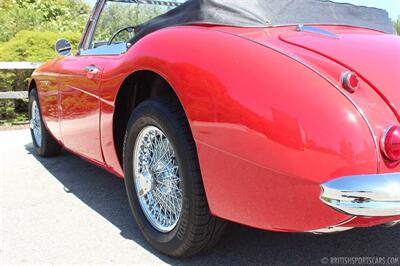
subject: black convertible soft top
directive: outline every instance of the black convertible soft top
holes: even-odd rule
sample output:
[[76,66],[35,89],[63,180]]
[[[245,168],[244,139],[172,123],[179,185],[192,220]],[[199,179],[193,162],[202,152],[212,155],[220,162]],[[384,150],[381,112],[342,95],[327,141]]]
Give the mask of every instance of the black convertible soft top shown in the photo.
[[[136,42],[146,35],[157,30],[168,27],[177,25],[200,24],[225,25],[243,27],[262,27],[286,25],[307,24],[326,24],[355,26],[368,28],[391,34],[395,33],[394,27],[386,11],[381,9],[320,0],[189,0],[164,14],[138,26],[137,33],[132,42]],[[142,0],[113,0],[118,1],[156,4],[164,1]]]

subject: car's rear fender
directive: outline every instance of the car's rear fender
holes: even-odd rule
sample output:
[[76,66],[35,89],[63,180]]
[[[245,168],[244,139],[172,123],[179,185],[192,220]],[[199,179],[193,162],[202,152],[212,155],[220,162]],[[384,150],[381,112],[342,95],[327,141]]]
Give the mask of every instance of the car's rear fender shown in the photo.
[[[337,90],[331,82],[309,67],[277,51],[235,36],[199,27],[178,27],[159,31],[146,37],[133,46],[121,61],[111,62],[104,72],[103,92],[102,137],[103,143],[112,143],[112,113],[116,94],[111,91],[121,85],[127,75],[140,70],[148,70],[157,73],[167,81],[175,91],[185,110],[197,146],[200,165],[207,196],[212,213],[223,218],[259,228],[282,231],[309,231],[341,223],[353,217],[333,210],[320,201],[320,184],[341,176],[377,173],[377,151],[373,135],[364,116],[354,103]],[[103,146],[105,155],[112,152],[112,144]]]

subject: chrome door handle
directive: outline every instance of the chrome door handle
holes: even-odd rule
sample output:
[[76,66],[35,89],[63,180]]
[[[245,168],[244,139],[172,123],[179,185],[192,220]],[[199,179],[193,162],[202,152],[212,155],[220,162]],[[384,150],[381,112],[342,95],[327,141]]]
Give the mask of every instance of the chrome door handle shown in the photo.
[[94,74],[94,75],[98,73],[99,71],[99,70],[96,66],[90,65],[92,66],[88,66],[85,68],[85,72],[89,73],[90,74]]

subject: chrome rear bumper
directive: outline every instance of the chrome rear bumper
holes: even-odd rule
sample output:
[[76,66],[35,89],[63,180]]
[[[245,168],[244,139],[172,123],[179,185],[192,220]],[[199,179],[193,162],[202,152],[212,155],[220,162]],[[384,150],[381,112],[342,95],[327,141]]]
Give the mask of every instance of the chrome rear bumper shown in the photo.
[[321,185],[322,189],[321,200],[326,204],[337,210],[341,211],[347,214],[357,216],[381,217],[388,216],[395,216],[400,215],[400,173],[395,173],[391,174],[384,174],[366,175],[342,177],[325,183]]

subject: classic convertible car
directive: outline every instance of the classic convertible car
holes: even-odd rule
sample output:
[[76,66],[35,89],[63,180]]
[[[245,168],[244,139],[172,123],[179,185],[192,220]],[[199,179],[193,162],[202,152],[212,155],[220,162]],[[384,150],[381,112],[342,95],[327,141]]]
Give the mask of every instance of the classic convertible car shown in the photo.
[[[63,56],[43,65],[33,73],[30,83],[30,123],[34,147],[40,156],[56,156],[63,148],[125,179],[128,198],[135,220],[147,241],[161,252],[176,257],[189,256],[212,246],[222,236],[227,220],[261,229],[285,232],[331,233],[359,227],[397,224],[400,220],[400,49],[400,41],[385,10],[317,0],[190,0],[185,2],[141,0],[99,0],[94,7],[76,54],[71,55],[71,44],[66,40],[57,41],[56,51]],[[154,13],[150,20],[136,25],[139,10]]]

